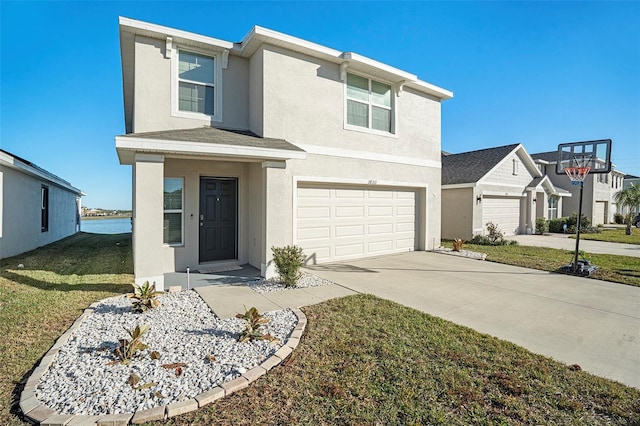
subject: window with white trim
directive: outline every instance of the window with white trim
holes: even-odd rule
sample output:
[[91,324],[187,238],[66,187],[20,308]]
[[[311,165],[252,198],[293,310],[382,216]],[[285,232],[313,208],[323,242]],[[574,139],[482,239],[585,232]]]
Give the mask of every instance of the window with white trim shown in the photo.
[[513,159],[513,169],[512,174],[515,175],[513,176],[518,175],[519,163],[517,159]]
[[554,219],[558,217],[557,214],[558,198],[554,196],[549,196],[548,201],[548,210],[547,219]]
[[390,133],[394,133],[394,128],[393,124],[394,118],[392,91],[392,87],[387,84],[354,74],[347,73],[346,90],[346,123],[351,126],[355,126]]
[[173,245],[183,245],[183,190],[184,182],[182,178],[164,178],[164,209],[163,232],[163,240],[164,244]]
[[216,63],[218,59],[214,56],[210,56],[185,50],[178,50],[177,55],[176,71],[177,97],[174,101],[178,112],[215,117],[219,115],[217,110],[218,106],[217,98],[219,89]]

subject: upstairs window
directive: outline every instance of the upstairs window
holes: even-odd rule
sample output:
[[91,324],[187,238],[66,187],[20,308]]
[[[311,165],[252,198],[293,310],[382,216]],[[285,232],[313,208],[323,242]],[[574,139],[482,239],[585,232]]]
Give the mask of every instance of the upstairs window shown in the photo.
[[212,116],[216,114],[215,107],[215,62],[214,58],[199,54],[181,50],[179,51],[178,68],[178,107],[179,111],[193,112]]
[[347,73],[346,102],[346,121],[348,125],[360,127],[390,133],[393,131],[393,118],[392,89],[390,85],[373,80],[358,75]]

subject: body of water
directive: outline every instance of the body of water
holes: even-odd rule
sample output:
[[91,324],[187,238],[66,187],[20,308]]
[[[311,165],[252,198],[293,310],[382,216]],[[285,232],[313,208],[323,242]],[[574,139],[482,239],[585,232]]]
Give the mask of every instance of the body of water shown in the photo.
[[132,232],[131,218],[111,218],[109,219],[92,219],[88,220],[84,219],[81,220],[81,231],[89,233],[110,234],[115,234]]

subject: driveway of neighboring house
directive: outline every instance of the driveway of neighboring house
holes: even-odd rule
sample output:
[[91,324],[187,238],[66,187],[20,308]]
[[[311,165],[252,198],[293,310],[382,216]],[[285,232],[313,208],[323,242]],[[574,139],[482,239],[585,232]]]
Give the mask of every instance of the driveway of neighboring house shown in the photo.
[[429,252],[412,252],[402,254],[308,267],[313,273],[355,292],[370,293],[518,344],[534,352],[546,355],[568,364],[577,364],[587,371],[640,388],[640,288],[585,278],[562,275],[541,271]]
[[[506,237],[508,239],[518,241],[519,245],[545,247],[558,249],[575,250],[576,240],[565,234],[557,234],[536,235],[525,235],[525,234]],[[619,255],[640,257],[640,245],[587,240],[581,238],[579,244],[579,249],[591,253]]]

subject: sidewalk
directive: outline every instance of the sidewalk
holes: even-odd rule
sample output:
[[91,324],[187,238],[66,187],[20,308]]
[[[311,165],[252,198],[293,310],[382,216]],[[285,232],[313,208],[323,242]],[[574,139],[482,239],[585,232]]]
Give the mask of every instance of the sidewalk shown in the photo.
[[[566,234],[554,234],[536,235],[518,235],[506,237],[508,239],[517,241],[520,245],[529,246],[535,246],[569,250],[571,251],[575,250],[576,239],[571,238]],[[581,239],[580,238],[579,248],[589,253],[608,254],[638,257],[640,258],[640,245],[606,242]]]

